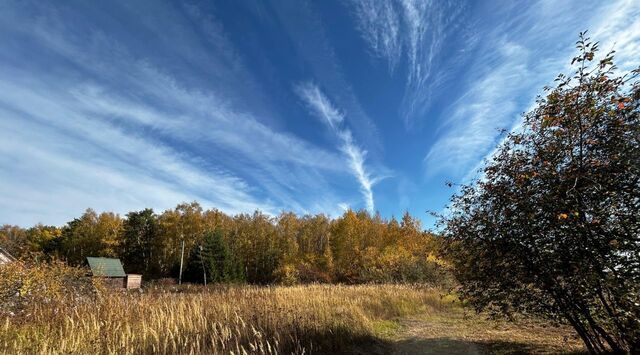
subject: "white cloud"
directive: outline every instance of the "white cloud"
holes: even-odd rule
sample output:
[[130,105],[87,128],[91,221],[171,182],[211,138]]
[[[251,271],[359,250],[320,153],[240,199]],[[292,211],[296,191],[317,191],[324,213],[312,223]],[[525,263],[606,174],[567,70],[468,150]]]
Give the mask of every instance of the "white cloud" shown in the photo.
[[304,83],[296,86],[296,91],[314,115],[325,122],[341,141],[340,150],[346,155],[352,173],[358,181],[365,204],[368,211],[373,212],[375,208],[372,187],[380,179],[372,178],[366,169],[365,164],[366,151],[358,147],[353,138],[351,131],[347,128],[340,127],[339,124],[343,122],[344,116],[339,110],[332,105],[330,101],[314,83]]
[[302,83],[297,88],[297,92],[300,97],[302,97],[308,106],[317,116],[322,118],[332,129],[336,128],[344,119],[344,115],[329,102],[329,100],[323,95],[318,87],[311,83]]
[[[484,50],[484,55],[479,56],[474,66],[475,76],[470,79],[467,88],[458,99],[452,102],[448,112],[449,118],[438,128],[441,133],[424,158],[427,175],[443,173],[451,177],[461,177],[463,182],[468,182],[496,151],[494,147],[500,144],[497,128],[514,130],[521,125],[520,113],[532,109],[536,95],[542,93],[542,87],[551,83],[558,73],[571,71],[569,64],[576,51],[572,46],[579,31],[590,28],[588,35],[595,41],[600,41],[601,54],[613,48],[616,50],[616,63],[624,72],[640,65],[638,54],[640,50],[640,2],[622,0],[608,4],[598,3],[592,6],[580,6],[564,3],[561,10],[555,1],[543,1],[485,35],[485,42],[490,43]],[[562,49],[554,50],[559,44]],[[565,13],[565,17],[557,16]]]
[[456,22],[463,8],[460,4],[436,1],[406,0],[391,0],[367,1],[353,0],[353,6],[358,28],[362,36],[376,56],[386,58],[392,73],[404,54],[407,61],[407,69],[406,88],[400,112],[407,129],[412,127],[415,120],[424,113],[430,104],[433,90],[443,82],[444,73],[434,73],[434,61],[439,54],[447,40],[448,33],[456,27]]
[[338,131],[339,136],[342,140],[344,144],[342,145],[341,150],[346,154],[349,159],[349,164],[360,185],[362,194],[365,201],[365,204],[368,211],[373,212],[374,210],[374,201],[372,189],[373,185],[377,182],[377,179],[373,179],[365,169],[365,161],[366,151],[361,150],[354,142],[351,134],[349,130]]
[[[198,199],[207,204],[213,204],[228,212],[238,212],[260,208],[268,212],[275,211],[274,207],[251,196],[247,183],[225,171],[199,168],[196,161],[165,146],[156,144],[139,136],[133,135],[88,115],[81,114],[63,97],[48,92],[46,96],[3,82],[0,86],[0,91],[5,93],[0,100],[1,106],[7,108],[0,111],[1,142],[0,147],[6,160],[2,164],[5,175],[3,181],[10,182],[2,187],[1,195],[25,194],[42,198],[32,209],[45,210],[40,215],[45,223],[62,222],[48,220],[48,213],[60,214],[58,205],[74,206],[74,210],[98,204],[101,208],[106,208],[104,201],[109,200],[108,207],[115,207],[115,211],[126,212],[125,208],[142,208],[148,206],[166,208],[181,201]],[[25,218],[8,213],[2,217],[20,220]],[[123,203],[118,207],[115,200],[119,200]]]
[[[136,48],[98,31],[78,31],[73,21],[63,21],[52,5],[40,7],[43,16],[32,18],[10,6],[0,16],[0,49],[15,42],[15,38],[29,38],[25,42],[35,54],[29,60],[13,61],[0,56],[0,178],[0,207],[3,211],[1,223],[32,224],[38,222],[61,224],[76,216],[87,207],[123,212],[146,207],[165,209],[183,201],[198,200],[208,207],[215,206],[229,213],[248,212],[258,208],[270,214],[287,208],[303,214],[335,209],[338,200],[325,179],[348,170],[339,154],[328,151],[286,132],[274,130],[267,122],[275,119],[263,105],[260,92],[238,56],[211,19],[204,21],[210,41],[219,50],[209,51],[199,43],[183,43],[192,37],[183,31],[194,27],[171,15],[171,26],[145,18],[137,23],[161,39],[184,46],[175,51],[192,71],[179,76],[136,52]],[[203,73],[216,80],[210,85],[193,85],[194,77]],[[40,60],[58,63],[55,70]]]
[[529,56],[528,50],[514,43],[502,43],[497,55],[492,52],[492,59],[498,61],[502,64],[490,70],[484,75],[473,83],[466,93],[453,104],[454,108],[448,120],[444,121],[442,129],[444,133],[432,146],[425,158],[426,167],[428,176],[444,172],[457,176],[465,174],[471,163],[478,161],[495,142],[497,134],[497,128],[508,128],[519,115],[517,98],[514,94],[520,91],[522,83],[527,81],[531,74],[526,64]]
[[402,43],[400,37],[400,17],[394,8],[394,4],[388,1],[366,0],[354,1],[355,11],[359,18],[358,26],[365,40],[371,48],[374,54],[388,60],[389,64],[389,69],[393,72],[398,63],[402,54]]
[[304,71],[312,76],[314,83],[322,87],[325,93],[329,93],[335,106],[348,113],[353,135],[360,144],[367,147],[371,155],[371,159],[380,159],[383,152],[382,142],[377,127],[362,107],[358,97],[352,86],[343,73],[343,69],[338,60],[338,56],[326,35],[319,8],[311,2],[306,1],[289,3],[277,1],[270,4],[274,11],[287,36],[291,39],[297,57],[304,65]]
[[595,24],[589,32],[588,35],[601,43],[601,51],[608,51],[612,49],[616,50],[616,65],[622,70],[628,71],[640,67],[640,2],[633,0],[620,0],[611,3],[603,9],[602,13],[606,14],[606,16],[598,17],[594,19]]

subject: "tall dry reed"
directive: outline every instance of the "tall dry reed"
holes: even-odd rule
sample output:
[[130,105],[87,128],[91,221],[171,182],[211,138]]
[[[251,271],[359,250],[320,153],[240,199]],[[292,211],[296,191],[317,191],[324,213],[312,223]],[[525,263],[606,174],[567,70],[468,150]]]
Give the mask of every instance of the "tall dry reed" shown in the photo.
[[70,302],[52,309],[45,304],[36,304],[29,310],[29,319],[7,316],[0,326],[0,353],[48,353],[113,354],[167,353],[176,354],[217,353],[249,354],[308,353],[349,351],[351,346],[374,343],[374,326],[377,321],[417,313],[445,311],[452,307],[450,299],[442,299],[438,290],[424,287],[392,285],[348,286],[324,285],[286,287],[229,286],[208,288],[190,287],[171,289],[153,289],[140,293],[112,292],[104,294],[90,302]]

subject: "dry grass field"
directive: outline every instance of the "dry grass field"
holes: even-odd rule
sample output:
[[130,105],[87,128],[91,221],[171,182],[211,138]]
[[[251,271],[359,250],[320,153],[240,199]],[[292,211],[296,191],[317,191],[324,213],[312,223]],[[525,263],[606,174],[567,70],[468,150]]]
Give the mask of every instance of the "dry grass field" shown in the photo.
[[505,353],[520,352],[552,353],[581,351],[581,347],[568,330],[543,326],[537,323],[516,324],[486,320],[482,315],[468,314],[453,297],[433,288],[413,286],[385,285],[345,286],[333,285],[311,285],[305,286],[279,287],[234,286],[166,288],[149,289],[142,293],[105,293],[92,301],[38,304],[21,316],[5,316],[0,327],[0,352],[10,354],[25,353],[123,354],[158,353],[175,354],[220,353],[246,354],[261,353],[402,353]]

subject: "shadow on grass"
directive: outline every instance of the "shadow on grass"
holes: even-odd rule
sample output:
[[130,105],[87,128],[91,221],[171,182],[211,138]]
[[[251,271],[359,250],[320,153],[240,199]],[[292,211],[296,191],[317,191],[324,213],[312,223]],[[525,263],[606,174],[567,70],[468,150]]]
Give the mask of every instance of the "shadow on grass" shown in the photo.
[[506,341],[468,341],[443,337],[430,339],[418,338],[407,339],[396,341],[382,340],[378,338],[369,336],[355,336],[351,334],[315,334],[311,337],[314,345],[310,353],[329,354],[373,354],[377,355],[390,354],[402,355],[427,354],[465,355],[504,354],[552,354],[575,355],[585,355],[587,352],[563,351],[561,346],[552,348],[537,344]]
[[[376,355],[393,354],[401,355],[424,354],[468,355],[493,354],[549,354],[582,355],[588,353],[564,350],[561,344],[552,347],[539,344],[526,343],[513,341],[479,341],[463,340],[445,337],[433,338],[423,338],[419,337],[397,340],[384,339],[364,333],[358,333],[346,327],[338,326],[328,331],[322,331],[299,328],[280,340],[279,353],[332,354],[330,355],[351,354],[363,355],[368,354]],[[213,344],[204,343],[202,348],[211,352],[225,351]],[[251,339],[242,338],[237,342],[246,349],[250,348]],[[151,346],[142,353],[154,353],[156,348]],[[206,342],[206,337],[197,337],[198,340]]]
[[[347,329],[337,328],[330,332],[308,332],[300,337],[308,353],[317,354],[330,354],[334,355],[343,354],[390,354],[392,349],[391,344],[374,336],[353,334]],[[296,349],[284,349],[288,352],[291,351],[295,352]]]
[[394,354],[449,354],[453,355],[494,354],[554,354],[577,355],[588,354],[585,352],[565,352],[557,348],[553,349],[539,345],[526,343],[503,341],[480,342],[468,341],[446,338],[439,338],[429,339],[415,338],[398,341],[393,344],[388,344],[387,353]]

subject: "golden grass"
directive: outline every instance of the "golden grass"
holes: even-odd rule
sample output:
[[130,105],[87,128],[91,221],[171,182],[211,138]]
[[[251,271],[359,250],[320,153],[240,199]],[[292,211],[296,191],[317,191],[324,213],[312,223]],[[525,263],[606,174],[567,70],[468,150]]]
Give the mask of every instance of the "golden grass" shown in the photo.
[[[189,287],[173,290],[149,290],[142,294],[116,292],[104,295],[94,301],[55,307],[35,306],[28,317],[6,317],[0,324],[0,353],[138,354],[143,353],[166,353],[176,354],[219,353],[248,354],[354,352],[386,352],[390,350],[393,336],[400,329],[398,320],[420,315],[423,320],[434,319],[446,323],[447,315],[460,314],[460,306],[452,296],[443,297],[440,290],[426,287],[393,285],[342,286],[338,285],[310,285],[285,287],[234,286],[205,288]],[[464,328],[464,320],[455,320],[460,322],[459,326]]]
[[442,303],[436,291],[406,286],[317,286],[259,287],[248,286],[188,289],[181,293],[153,291],[144,294],[128,293],[111,293],[94,302],[58,308],[36,307],[25,324],[7,317],[1,329],[0,350],[9,353],[44,353],[51,352],[76,353],[254,353],[309,352],[313,350],[338,350],[358,340],[364,341],[373,335],[374,320],[444,309],[451,306]]

